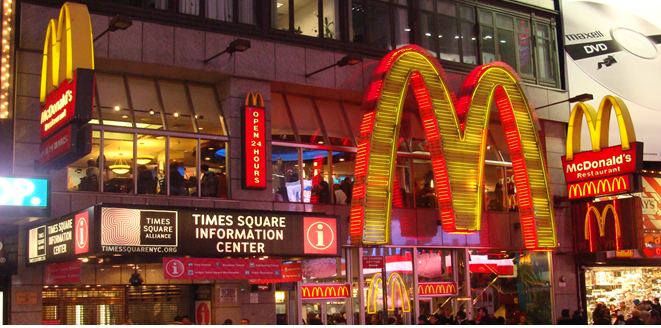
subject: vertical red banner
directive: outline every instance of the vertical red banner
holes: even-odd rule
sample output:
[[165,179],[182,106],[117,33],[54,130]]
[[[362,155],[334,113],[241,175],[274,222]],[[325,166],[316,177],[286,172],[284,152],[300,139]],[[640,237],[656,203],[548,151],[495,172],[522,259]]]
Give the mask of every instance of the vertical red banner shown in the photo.
[[243,157],[244,165],[243,169],[244,173],[244,187],[249,188],[262,189],[266,188],[266,163],[265,112],[264,108],[252,107],[245,107],[243,115],[244,130],[244,152]]
[[74,223],[75,223],[75,229],[74,233],[75,237],[75,254],[81,254],[89,252],[89,212],[85,211],[76,215]]

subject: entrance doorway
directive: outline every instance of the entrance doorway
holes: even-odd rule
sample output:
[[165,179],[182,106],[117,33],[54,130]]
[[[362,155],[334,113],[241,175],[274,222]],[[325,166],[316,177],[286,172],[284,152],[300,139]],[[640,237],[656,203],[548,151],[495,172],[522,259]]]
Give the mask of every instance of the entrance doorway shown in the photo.
[[302,312],[303,324],[308,325],[322,324],[325,325],[334,325],[338,318],[342,317],[346,323],[347,317],[347,303],[345,299],[336,299],[334,300],[304,300],[302,306]]

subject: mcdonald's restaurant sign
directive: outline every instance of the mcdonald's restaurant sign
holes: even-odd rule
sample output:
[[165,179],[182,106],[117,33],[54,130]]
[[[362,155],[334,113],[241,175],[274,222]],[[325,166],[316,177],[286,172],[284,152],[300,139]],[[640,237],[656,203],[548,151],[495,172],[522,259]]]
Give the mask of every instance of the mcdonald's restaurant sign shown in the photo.
[[242,167],[243,175],[243,189],[266,189],[266,164],[265,111],[263,99],[260,93],[255,93],[249,92],[246,98],[245,103],[241,112],[242,116],[243,146]]
[[325,285],[316,284],[312,285],[302,285],[301,288],[302,299],[317,299],[340,298],[346,298],[351,297],[350,289],[350,285],[346,284],[329,284]]
[[453,282],[438,282],[434,283],[418,283],[418,296],[448,296],[457,295],[457,283]]
[[95,86],[94,69],[93,38],[89,14],[86,5],[66,2],[61,9],[59,19],[51,19],[47,27],[43,55],[40,96],[41,108],[40,120],[41,124],[40,133],[42,141],[40,164],[60,166],[67,165],[90,151],[91,139],[89,129],[81,128],[91,120],[94,103],[94,90]]
[[[643,143],[636,141],[635,133],[628,109],[622,99],[614,96],[605,96],[602,101],[597,112],[590,104],[580,103],[575,106],[570,117],[567,136],[567,155],[562,157],[564,171],[570,199],[589,197],[633,191],[638,185],[631,175],[640,173],[643,165]],[[622,145],[609,147],[608,139],[611,110],[616,114]],[[583,117],[586,119],[591,141],[592,151],[578,152],[581,148],[581,133]]]
[[375,69],[363,101],[364,114],[357,150],[354,185],[350,218],[350,233],[352,244],[375,245],[390,244],[391,232],[390,224],[395,184],[395,165],[399,127],[407,88],[411,88],[417,101],[430,153],[442,228],[449,234],[469,234],[479,231],[483,208],[484,162],[490,114],[493,106],[498,110],[512,160],[513,182],[516,188],[523,243],[527,249],[556,247],[555,227],[546,166],[538,134],[538,123],[521,88],[519,76],[506,63],[496,62],[478,67],[467,76],[456,96],[449,91],[444,80],[445,73],[436,58],[420,47],[411,45],[393,51],[384,57]]
[[638,197],[631,197],[599,202],[592,202],[574,205],[572,210],[576,234],[576,251],[582,253],[608,251],[617,251],[639,249],[643,249],[644,243],[642,220],[642,200]]

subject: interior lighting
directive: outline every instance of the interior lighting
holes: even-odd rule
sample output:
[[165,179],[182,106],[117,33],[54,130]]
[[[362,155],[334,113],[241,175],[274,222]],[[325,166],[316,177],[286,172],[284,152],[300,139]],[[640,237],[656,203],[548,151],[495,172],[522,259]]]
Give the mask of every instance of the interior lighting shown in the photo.
[[154,158],[154,156],[148,155],[141,155],[136,158],[136,160],[137,164],[141,165],[145,165],[151,163]]
[[123,175],[129,173],[130,169],[130,167],[127,163],[123,158],[123,154],[119,152],[119,157],[117,161],[116,161],[114,165],[109,166],[110,170],[116,174],[121,175]]

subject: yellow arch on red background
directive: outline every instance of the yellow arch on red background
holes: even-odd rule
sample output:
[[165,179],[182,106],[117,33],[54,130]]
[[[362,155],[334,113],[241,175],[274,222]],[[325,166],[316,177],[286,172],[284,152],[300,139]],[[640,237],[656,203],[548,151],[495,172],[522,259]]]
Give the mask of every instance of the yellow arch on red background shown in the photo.
[[354,244],[389,244],[395,159],[401,114],[406,92],[410,84],[417,100],[431,156],[443,229],[450,233],[472,233],[479,230],[482,211],[484,158],[491,105],[495,101],[501,118],[513,164],[524,243],[527,248],[556,247],[556,242],[551,197],[548,187],[546,167],[539,141],[536,124],[516,74],[508,65],[499,62],[481,66],[472,71],[464,82],[457,100],[447,89],[443,79],[444,73],[437,60],[420,47],[411,45],[394,51],[382,59],[374,73],[363,103],[363,109],[367,111],[362,124],[356,163],[356,174],[352,201],[350,234]]

